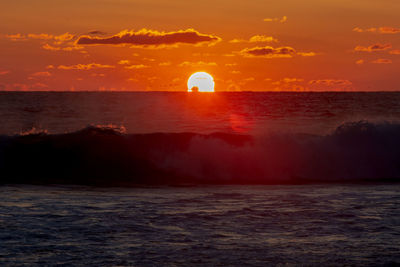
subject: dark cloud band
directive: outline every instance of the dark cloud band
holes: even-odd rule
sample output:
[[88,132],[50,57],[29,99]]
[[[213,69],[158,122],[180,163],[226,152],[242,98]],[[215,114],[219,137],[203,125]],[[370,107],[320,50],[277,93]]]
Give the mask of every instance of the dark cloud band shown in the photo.
[[110,37],[102,37],[82,36],[77,40],[77,44],[82,45],[92,45],[107,44],[111,45],[130,44],[136,46],[156,46],[181,44],[187,44],[212,43],[217,42],[221,40],[221,38],[212,35],[202,34],[197,31],[193,29],[182,30],[173,32],[162,32],[145,29],[138,31],[130,31],[126,30],[119,33]]

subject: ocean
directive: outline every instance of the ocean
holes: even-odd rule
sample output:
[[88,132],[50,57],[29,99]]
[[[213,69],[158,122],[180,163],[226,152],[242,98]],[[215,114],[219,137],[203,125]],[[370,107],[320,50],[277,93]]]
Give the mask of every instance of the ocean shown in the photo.
[[0,98],[0,264],[14,266],[26,265],[129,266],[212,266],[325,265],[390,266],[400,264],[400,96],[398,92],[364,93],[337,92],[315,93],[241,92],[232,93],[138,92],[1,92]]
[[189,94],[185,92],[32,92],[0,92],[0,117],[2,122],[0,134],[8,135],[38,131],[45,131],[51,134],[60,134],[78,131],[88,126],[107,126],[124,127],[128,134],[146,133],[177,133],[188,132],[206,134],[217,132],[257,135],[275,132],[282,133],[301,133],[325,135],[330,134],[343,123],[360,121],[377,122],[398,122],[400,117],[400,93],[396,92],[357,93],[343,92],[310,93],[268,92],[226,92],[199,94]]

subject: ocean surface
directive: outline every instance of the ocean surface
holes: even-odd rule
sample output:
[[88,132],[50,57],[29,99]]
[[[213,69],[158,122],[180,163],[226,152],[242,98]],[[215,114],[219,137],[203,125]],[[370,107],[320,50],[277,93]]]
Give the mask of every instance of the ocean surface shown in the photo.
[[0,92],[0,265],[13,266],[90,266],[265,266],[270,265],[395,266],[400,264],[400,93],[258,93],[252,92],[197,94],[170,92],[73,92]]
[[0,117],[1,121],[0,134],[14,134],[45,131],[51,134],[75,132],[89,126],[108,126],[123,127],[129,134],[162,132],[167,133],[176,133],[187,132],[207,134],[215,132],[252,134],[259,135],[275,132],[286,133],[330,134],[343,123],[365,120],[371,122],[400,122],[400,93],[348,93],[331,92],[323,93],[226,92],[206,94],[190,94],[186,92],[59,92],[0,92]]
[[100,188],[69,186],[10,186],[0,187],[0,265],[18,265],[108,266],[299,266],[398,266],[400,262],[400,204],[399,185],[370,184],[366,185],[334,185],[209,186],[191,187],[113,188]]

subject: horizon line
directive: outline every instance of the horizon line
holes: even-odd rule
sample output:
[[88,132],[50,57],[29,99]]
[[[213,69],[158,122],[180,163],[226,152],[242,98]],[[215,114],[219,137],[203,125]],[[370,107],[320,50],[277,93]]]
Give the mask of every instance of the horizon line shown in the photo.
[[400,90],[390,90],[368,91],[363,90],[345,91],[311,91],[313,90],[305,91],[274,91],[270,90],[262,91],[255,90],[229,91],[200,92],[196,93],[186,91],[158,90],[149,91],[147,90],[107,90],[103,91],[97,90],[78,90],[74,91],[66,90],[28,90],[24,91],[20,90],[2,90],[0,93],[5,93],[9,92],[16,93],[16,92],[21,93],[37,93],[39,92],[44,93],[48,92],[55,93],[152,93],[156,92],[169,93],[179,93],[200,94],[223,93],[284,93],[400,93]]

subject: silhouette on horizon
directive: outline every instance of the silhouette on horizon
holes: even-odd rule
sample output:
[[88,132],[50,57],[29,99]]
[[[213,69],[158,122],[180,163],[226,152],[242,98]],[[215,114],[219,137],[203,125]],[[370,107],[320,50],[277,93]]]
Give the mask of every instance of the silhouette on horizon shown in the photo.
[[191,89],[192,92],[199,92],[199,88],[197,86],[193,86]]

